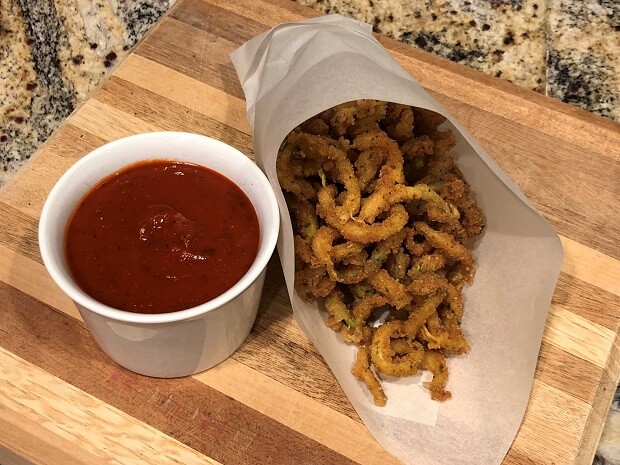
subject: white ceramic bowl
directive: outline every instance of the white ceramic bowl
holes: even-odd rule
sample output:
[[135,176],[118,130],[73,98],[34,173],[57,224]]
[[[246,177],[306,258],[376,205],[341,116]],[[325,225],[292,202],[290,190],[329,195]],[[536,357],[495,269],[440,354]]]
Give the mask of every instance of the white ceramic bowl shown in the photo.
[[[252,161],[236,149],[221,142],[202,135],[174,132],[156,132],[132,136],[109,143],[95,150],[80,160],[63,175],[52,190],[43,208],[39,225],[39,242],[43,261],[54,281],[75,303],[86,325],[101,348],[119,364],[135,372],[156,377],[180,377],[203,371],[221,362],[234,352],[248,335],[256,316],[263,287],[266,266],[275,246],[279,228],[279,214],[275,195],[266,177]],[[204,304],[182,311],[159,314],[138,314],[115,309],[98,302],[81,290],[72,277],[65,260],[64,239],[66,224],[76,205],[91,188],[107,176],[133,163],[150,159],[166,159],[189,162],[207,167],[226,176],[244,191],[256,210],[260,228],[259,250],[255,261],[241,280],[223,294]]]

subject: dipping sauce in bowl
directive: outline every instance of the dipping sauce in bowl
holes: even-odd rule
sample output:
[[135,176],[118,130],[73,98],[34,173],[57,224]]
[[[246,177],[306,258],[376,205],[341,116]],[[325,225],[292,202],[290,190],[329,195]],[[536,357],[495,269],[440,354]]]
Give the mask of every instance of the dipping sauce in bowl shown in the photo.
[[129,166],[105,179],[88,192],[76,208],[68,223],[65,236],[65,254],[71,274],[82,290],[102,303],[114,308],[137,313],[165,313],[183,310],[202,304],[222,294],[238,282],[251,266],[257,256],[260,234],[258,218],[251,202],[242,190],[226,177],[208,168],[189,163],[163,160],[151,160]]
[[49,194],[41,213],[38,238],[43,262],[55,282],[73,301],[91,335],[105,353],[122,366],[143,375],[166,378],[191,375],[213,367],[227,358],[244,342],[254,324],[259,307],[268,264],[276,245],[279,229],[279,206],[268,178],[248,156],[224,142],[202,135],[179,132],[155,132],[135,135],[110,142],[81,157],[57,182]]

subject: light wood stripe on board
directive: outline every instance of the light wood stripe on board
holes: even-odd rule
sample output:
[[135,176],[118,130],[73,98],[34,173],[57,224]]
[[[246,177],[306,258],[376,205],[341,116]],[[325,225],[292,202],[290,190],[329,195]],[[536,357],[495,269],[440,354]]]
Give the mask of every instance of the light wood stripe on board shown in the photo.
[[[568,396],[562,391],[542,383],[538,380],[534,380],[530,402],[526,411],[523,423],[513,444],[512,449],[526,456],[534,463],[551,463],[546,461],[549,449],[554,450],[554,459],[556,464],[564,464],[575,463],[574,458],[577,454],[580,446],[579,433],[583,428],[592,406]],[[561,411],[554,406],[561,405],[566,407]]]
[[614,331],[592,322],[580,316],[557,304],[553,304],[549,312],[545,329],[543,340],[601,368],[605,367],[617,335]]
[[115,107],[119,110],[127,112],[148,123],[157,124],[167,130],[177,130],[204,134],[221,140],[237,148],[247,155],[252,154],[252,141],[249,135],[227,124],[227,115],[223,113],[216,118],[211,117],[175,103],[174,101],[116,77],[112,76],[105,85],[93,98],[101,102]]
[[74,442],[69,441],[45,428],[39,421],[35,421],[25,418],[7,407],[0,405],[0,445],[0,463],[7,465],[92,465],[97,464],[97,457],[79,447]]
[[[168,99],[174,102],[225,124],[247,134],[250,130],[246,116],[245,102],[209,85],[161,65],[139,55],[130,55],[114,73],[116,77]],[[160,76],[156,81],[151,78],[155,75]]]
[[57,378],[0,347],[0,398],[4,407],[13,410],[13,415],[19,415],[39,424],[56,436],[70,442],[103,461],[107,461],[106,457],[112,455],[119,464],[136,465],[163,464],[178,465],[201,464],[217,464],[217,462],[171,438],[156,429],[138,421],[125,413]]
[[8,284],[24,293],[32,296],[50,307],[70,316],[81,321],[81,317],[73,301],[65,294],[57,286],[43,265],[36,261],[22,255],[0,244],[0,281]]
[[[560,236],[564,253],[564,261],[562,271],[573,276],[620,297],[620,261],[588,247],[567,237]],[[620,244],[616,245],[620,248]]]
[[212,369],[194,376],[194,378],[243,403],[273,418],[295,430],[322,443],[361,464],[370,465],[396,465],[400,463],[376,442],[363,424],[337,412],[314,400],[277,382],[231,358]]
[[84,131],[96,135],[102,139],[108,141],[117,139],[140,133],[158,131],[164,130],[160,125],[156,125],[145,121],[127,112],[123,111],[94,99],[90,99],[82,106],[81,111],[73,115],[70,119],[70,124]]

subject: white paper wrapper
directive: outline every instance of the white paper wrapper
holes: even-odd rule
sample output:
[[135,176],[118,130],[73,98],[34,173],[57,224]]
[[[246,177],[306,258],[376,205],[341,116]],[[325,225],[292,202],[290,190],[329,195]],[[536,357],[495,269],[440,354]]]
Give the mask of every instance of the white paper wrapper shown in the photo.
[[[249,41],[231,55],[246,96],[248,120],[253,131],[256,160],[266,173],[278,197],[282,219],[278,248],[296,320],[327,362],[356,410],[372,434],[387,450],[407,464],[426,465],[493,465],[501,463],[517,432],[528,401],[546,316],[562,262],[562,251],[559,239],[551,228],[534,210],[524,196],[463,128],[411,78],[373,37],[370,26],[336,15],[332,15],[297,23],[283,24]],[[474,284],[465,290],[465,312],[463,327],[473,346],[468,354],[449,359],[451,401],[435,403],[421,384],[425,375],[383,382],[388,399],[387,407],[375,407],[367,390],[350,372],[356,349],[344,343],[324,323],[324,316],[317,308],[302,301],[294,290],[294,255],[291,223],[276,175],[276,157],[281,142],[294,127],[325,109],[355,99],[376,99],[427,108],[445,115],[449,119],[445,124],[457,133],[458,144],[453,152],[487,219],[487,229],[473,250],[478,266]]]

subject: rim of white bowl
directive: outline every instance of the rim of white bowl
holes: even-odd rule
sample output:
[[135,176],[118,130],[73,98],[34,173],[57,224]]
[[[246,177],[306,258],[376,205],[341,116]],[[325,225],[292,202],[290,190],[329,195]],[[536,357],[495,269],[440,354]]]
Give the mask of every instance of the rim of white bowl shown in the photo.
[[[184,132],[162,131],[137,134],[112,141],[95,149],[76,162],[64,173],[51,190],[45,202],[40,218],[38,235],[39,245],[43,262],[56,284],[73,300],[88,310],[108,318],[124,322],[149,324],[168,323],[191,319],[218,310],[244,291],[255,281],[266,266],[275,248],[278,236],[280,216],[275,194],[268,179],[258,166],[244,154],[235,148],[219,140],[203,135]],[[272,227],[269,231],[261,223],[260,234],[265,235],[267,239],[264,246],[259,248],[256,258],[248,270],[237,283],[220,295],[211,300],[191,308],[173,312],[153,314],[136,313],[114,308],[102,303],[88,295],[73,281],[65,278],[59,270],[61,266],[52,257],[52,246],[47,233],[50,211],[54,206],[55,201],[66,185],[72,182],[83,167],[111,149],[117,149],[130,142],[141,139],[152,139],[155,138],[175,139],[179,138],[203,140],[219,146],[236,158],[235,162],[242,164],[253,176],[263,189],[270,208]],[[100,177],[99,182],[117,170]],[[71,275],[70,269],[66,272]]]

